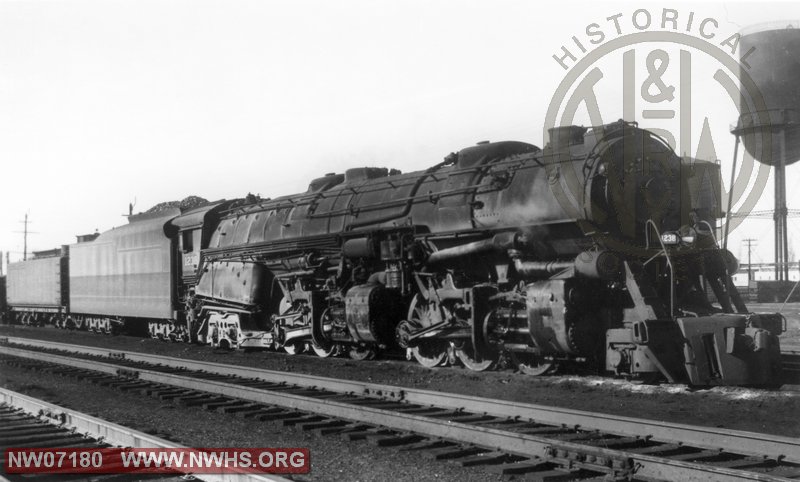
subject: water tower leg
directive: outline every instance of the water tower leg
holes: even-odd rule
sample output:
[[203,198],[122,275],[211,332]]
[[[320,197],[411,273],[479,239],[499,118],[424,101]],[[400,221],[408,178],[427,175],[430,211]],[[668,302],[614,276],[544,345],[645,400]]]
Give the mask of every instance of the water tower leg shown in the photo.
[[787,205],[785,169],[786,162],[785,155],[786,151],[785,147],[785,128],[782,128],[780,138],[780,150],[775,169],[775,209],[774,213],[775,221],[775,258],[776,280],[780,281],[789,279],[788,238],[788,214]]

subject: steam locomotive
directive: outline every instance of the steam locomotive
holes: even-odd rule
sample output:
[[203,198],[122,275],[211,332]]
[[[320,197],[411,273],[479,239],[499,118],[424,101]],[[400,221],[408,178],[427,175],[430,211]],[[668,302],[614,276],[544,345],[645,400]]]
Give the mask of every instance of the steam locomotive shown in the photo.
[[[565,363],[581,363],[613,374],[700,385],[780,385],[779,335],[785,322],[779,314],[750,314],[733,286],[730,274],[736,270],[736,258],[719,247],[714,234],[721,214],[718,164],[679,156],[660,137],[631,123],[620,121],[590,128],[571,126],[554,128],[544,149],[522,142],[483,143],[452,153],[427,170],[403,174],[386,168],[357,168],[313,179],[305,193],[271,199],[254,197],[209,203],[197,208],[131,216],[128,224],[66,247],[56,255],[10,265],[8,276],[8,302],[14,318],[25,323],[53,322],[59,326],[111,333],[120,328],[143,331],[154,337],[205,343],[216,347],[282,349],[292,354],[308,350],[322,357],[348,353],[354,359],[368,359],[385,352],[403,351],[427,368],[460,362],[471,370],[488,370],[504,359],[525,374],[542,375]],[[49,297],[30,297],[36,291],[24,274],[39,269],[38,283],[50,278]]]

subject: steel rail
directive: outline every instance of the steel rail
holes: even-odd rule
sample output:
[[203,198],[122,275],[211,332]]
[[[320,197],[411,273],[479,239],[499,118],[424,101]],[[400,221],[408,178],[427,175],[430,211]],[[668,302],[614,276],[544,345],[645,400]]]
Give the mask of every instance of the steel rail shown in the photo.
[[[140,380],[222,395],[265,404],[281,406],[317,414],[383,426],[394,429],[481,446],[519,455],[552,459],[554,453],[579,454],[603,461],[602,468],[615,467],[618,471],[633,470],[636,477],[664,480],[708,481],[791,480],[759,473],[695,463],[619,450],[600,448],[492,428],[371,407],[281,392],[272,392],[225,382],[208,380],[144,369],[136,369],[136,376]],[[111,374],[131,373],[130,367],[9,347],[1,345],[0,353],[13,356]],[[746,448],[737,444],[738,449]],[[738,444],[746,443],[739,439]],[[775,458],[775,453],[768,458]]]
[[128,360],[218,374],[260,379],[271,383],[287,383],[301,387],[322,389],[334,392],[385,398],[426,406],[483,414],[498,417],[533,421],[544,424],[560,425],[590,430],[596,430],[620,436],[648,436],[659,442],[676,443],[712,450],[724,450],[746,455],[784,460],[794,463],[800,463],[800,439],[742,431],[680,424],[532,404],[515,402],[450,393],[339,379],[231,365],[174,358],[129,351],[121,351],[21,338],[8,337],[9,343],[45,348],[54,348],[90,355],[123,357]]
[[[0,402],[19,409],[35,416],[44,415],[44,420],[76,431],[96,439],[101,439],[107,443],[121,447],[185,449],[185,446],[120,425],[67,408],[50,403],[13,391],[0,387]],[[291,482],[285,478],[260,474],[245,474],[230,473],[226,474],[202,474],[199,478],[207,482]]]

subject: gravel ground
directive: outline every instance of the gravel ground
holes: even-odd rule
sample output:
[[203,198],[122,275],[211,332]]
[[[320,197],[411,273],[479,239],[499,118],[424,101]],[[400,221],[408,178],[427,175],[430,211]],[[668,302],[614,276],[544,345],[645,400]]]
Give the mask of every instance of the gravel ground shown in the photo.
[[67,332],[50,328],[34,328],[1,326],[0,335],[32,337],[62,342],[136,351],[185,358],[364,381],[440,391],[444,397],[449,392],[657,420],[767,433],[796,437],[800,435],[800,386],[787,386],[779,391],[758,390],[734,387],[693,390],[683,385],[643,385],[608,378],[567,376],[526,377],[508,370],[479,373],[452,367],[429,370],[417,364],[398,360],[382,360],[358,362],[344,358],[321,359],[313,356],[266,352],[222,352],[203,347],[122,336],[108,337],[79,332]]
[[193,447],[305,447],[310,449],[312,466],[310,474],[294,477],[299,481],[327,481],[336,480],[359,481],[435,481],[474,482],[509,479],[477,469],[468,469],[448,463],[433,461],[419,453],[402,452],[376,447],[364,441],[350,442],[336,436],[325,437],[272,423],[255,421],[193,408],[182,408],[142,395],[130,394],[70,378],[0,365],[0,385],[53,403],[82,411],[89,414]]

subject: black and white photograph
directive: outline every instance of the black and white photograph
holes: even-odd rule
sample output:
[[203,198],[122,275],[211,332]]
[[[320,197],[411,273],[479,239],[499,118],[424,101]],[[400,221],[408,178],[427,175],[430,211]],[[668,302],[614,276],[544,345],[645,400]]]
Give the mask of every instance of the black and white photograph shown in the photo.
[[797,1],[727,1],[337,0],[0,0],[0,482],[204,482],[763,481],[800,481],[800,9]]

